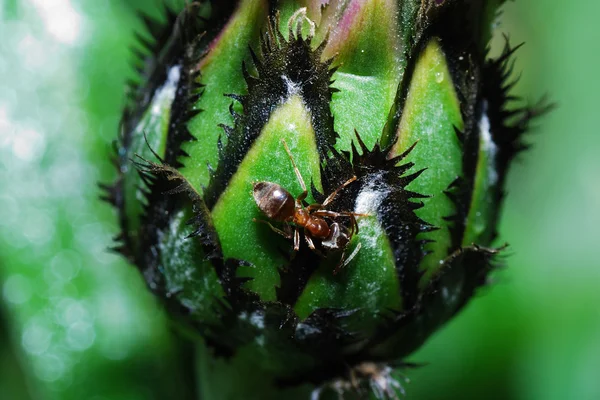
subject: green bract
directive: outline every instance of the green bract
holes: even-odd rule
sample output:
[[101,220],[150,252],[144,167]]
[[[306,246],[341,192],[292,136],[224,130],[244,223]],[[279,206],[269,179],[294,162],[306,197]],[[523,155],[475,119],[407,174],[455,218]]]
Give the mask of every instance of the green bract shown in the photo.
[[[536,109],[507,109],[509,47],[497,60],[485,60],[488,31],[495,4],[477,1],[314,0],[296,1],[239,0],[191,2],[178,14],[169,10],[165,24],[145,18],[153,41],[144,40],[149,51],[140,56],[141,84],[132,86],[131,101],[124,114],[118,152],[119,179],[107,195],[118,208],[122,231],[119,250],[141,270],[150,288],[163,300],[175,319],[199,339],[203,398],[280,398],[284,389],[305,399],[307,391],[330,387],[342,392],[369,384],[377,397],[394,396],[397,388],[388,365],[397,366],[437,328],[459,311],[486,280],[498,250],[491,248],[508,162],[523,145],[520,138]],[[284,142],[309,190],[302,207],[324,202],[327,196],[355,177],[324,209],[336,213],[321,217],[349,232],[350,242],[331,252],[298,223],[269,221],[280,231],[300,230],[300,250],[293,252],[293,242],[257,220],[267,220],[252,196],[254,182],[275,182],[296,198],[302,191]],[[353,232],[350,213],[356,214],[358,232]],[[316,251],[311,250],[304,238],[314,239]],[[336,275],[344,257],[351,260]]]

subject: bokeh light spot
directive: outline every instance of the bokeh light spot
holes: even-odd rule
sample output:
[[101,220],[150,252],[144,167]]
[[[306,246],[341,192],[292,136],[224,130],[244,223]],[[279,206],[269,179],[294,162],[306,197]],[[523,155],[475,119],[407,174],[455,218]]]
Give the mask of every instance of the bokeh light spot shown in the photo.
[[22,344],[24,349],[29,353],[35,355],[43,354],[50,346],[52,337],[52,329],[38,317],[34,317],[27,325],[22,336]]
[[70,348],[76,351],[82,351],[87,349],[93,345],[96,336],[95,332],[94,327],[91,323],[81,321],[73,324],[68,328],[67,333],[67,343]]
[[46,30],[55,38],[60,42],[71,45],[77,42],[79,38],[82,24],[82,16],[76,12],[69,0],[30,0],[37,10],[44,23]]
[[17,305],[22,304],[26,302],[30,299],[32,294],[32,290],[30,282],[26,277],[20,274],[14,274],[8,278],[5,282],[3,286],[3,293],[4,299],[10,303]]

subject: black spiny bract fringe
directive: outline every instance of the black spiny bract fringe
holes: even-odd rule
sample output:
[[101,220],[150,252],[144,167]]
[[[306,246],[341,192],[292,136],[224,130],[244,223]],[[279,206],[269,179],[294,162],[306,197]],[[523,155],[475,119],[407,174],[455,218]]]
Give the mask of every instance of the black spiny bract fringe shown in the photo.
[[207,205],[212,209],[221,194],[225,189],[242,160],[267,123],[272,112],[292,95],[299,95],[311,112],[311,120],[317,140],[317,147],[322,157],[326,154],[328,147],[334,144],[337,137],[333,127],[333,119],[330,109],[331,96],[335,89],[331,88],[331,78],[334,71],[331,67],[332,59],[322,63],[321,58],[326,41],[313,50],[311,46],[312,37],[303,38],[299,28],[295,33],[290,28],[288,40],[281,33],[277,16],[273,17],[260,41],[261,45],[259,56],[251,49],[253,64],[258,76],[251,75],[247,66],[243,64],[243,72],[248,90],[247,95],[228,95],[241,104],[243,111],[240,115],[231,108],[234,119],[234,127],[223,126],[227,142],[224,146],[219,140],[219,162],[204,193]]
[[[155,154],[156,158],[166,165],[177,165],[177,158],[181,153],[181,144],[186,140],[193,140],[186,127],[189,118],[194,115],[193,104],[188,101],[197,96],[200,90],[196,82],[199,73],[195,69],[201,54],[189,50],[197,46],[203,35],[203,23],[198,17],[198,3],[192,3],[178,16],[172,28],[172,35],[166,49],[162,52],[163,60],[162,68],[169,69],[178,67],[180,76],[177,86],[175,97],[171,106],[171,113],[166,143],[166,151],[162,158]],[[145,192],[146,200],[142,216],[139,237],[141,251],[137,255],[135,261],[151,286],[156,288],[162,286],[160,275],[160,252],[159,245],[161,237],[170,224],[171,216],[184,206],[181,200],[173,196],[168,196],[164,194],[171,190],[167,181],[140,169],[140,175],[145,183],[145,188],[139,188]]]
[[461,294],[460,303],[456,311],[460,311],[472,297],[478,289],[488,284],[489,275],[494,270],[500,267],[501,263],[498,259],[498,255],[507,247],[505,246],[498,248],[489,248],[473,245],[461,250],[461,254],[455,262],[464,268],[465,274],[464,290]]
[[[507,36],[505,38],[506,42],[503,52],[498,58],[489,60],[485,63],[483,71],[483,79],[482,94],[485,104],[484,111],[489,119],[491,138],[497,148],[495,160],[498,177],[495,184],[496,192],[496,203],[500,204],[504,196],[503,188],[510,163],[517,154],[529,147],[523,139],[524,133],[528,131],[532,120],[554,109],[554,104],[550,102],[543,96],[534,106],[512,106],[524,100],[509,93],[517,82],[519,78],[511,78],[513,71],[514,63],[513,54],[522,46],[510,47]],[[491,226],[497,226],[500,209],[496,208],[495,214],[490,222]],[[494,237],[498,235],[494,232]]]
[[[213,315],[217,316],[215,321],[200,321],[195,315],[196,310],[185,306],[187,293],[169,293],[163,276],[160,271],[160,250],[158,242],[165,232],[157,231],[157,244],[148,252],[154,256],[154,268],[144,268],[144,275],[149,285],[163,300],[168,310],[185,324],[192,326],[211,348],[215,356],[230,357],[234,355],[237,348],[254,340],[259,333],[250,321],[250,316],[264,312],[265,304],[254,294],[243,289],[243,286],[249,279],[237,277],[238,268],[249,265],[244,261],[224,258],[217,233],[214,227],[210,213],[203,199],[181,174],[174,168],[166,164],[141,159],[136,164],[141,174],[156,188],[163,190],[162,195],[179,209],[191,207],[193,217],[186,223],[192,226],[192,232],[183,239],[197,241],[202,249],[204,256],[212,265],[223,289],[224,297],[215,297],[211,299]],[[244,320],[239,317],[244,314],[249,317]]]
[[130,49],[134,55],[133,66],[138,75],[138,79],[130,80],[126,83],[127,102],[121,117],[119,139],[114,143],[115,165],[119,178],[111,185],[102,184],[101,188],[104,193],[101,197],[118,209],[121,232],[115,239],[116,244],[113,249],[126,257],[129,261],[134,262],[136,256],[133,244],[129,235],[128,222],[125,213],[125,201],[123,193],[124,178],[122,172],[129,161],[126,150],[130,147],[132,135],[143,114],[148,107],[156,91],[166,81],[169,67],[160,56],[162,49],[166,47],[172,35],[178,14],[166,6],[162,11],[164,22],[159,21],[143,13],[139,12],[139,17],[142,21],[150,38],[139,32],[135,34],[138,44]]
[[293,345],[302,353],[309,355],[316,361],[314,366],[310,369],[299,370],[294,376],[279,379],[278,383],[284,387],[293,387],[308,382],[318,385],[337,377],[346,375],[347,370],[352,366],[355,361],[353,355],[346,350],[357,343],[357,337],[355,333],[350,331],[346,323],[347,319],[355,314],[358,310],[342,310],[326,308],[316,310],[302,322],[295,320],[293,332],[294,340]]
[[133,66],[138,75],[137,79],[128,81],[126,89],[128,96],[128,101],[121,120],[121,135],[122,146],[128,147],[130,137],[144,112],[150,103],[156,90],[166,81],[170,60],[161,55],[171,39],[178,13],[166,6],[162,11],[163,18],[162,22],[140,11],[139,17],[143,22],[149,37],[138,32],[135,34],[138,44],[130,49],[134,55]]
[[[321,257],[311,250],[301,247],[300,251],[293,258],[287,265],[284,265],[279,268],[280,284],[276,289],[277,300],[286,304],[294,305],[303,292],[310,278],[318,267],[321,261]],[[289,253],[285,255],[289,258]]]
[[492,139],[498,147],[497,163],[499,176],[498,186],[502,186],[510,161],[520,152],[530,147],[523,140],[523,135],[529,128],[532,120],[548,112],[553,108],[554,104],[548,102],[546,98],[539,99],[538,104],[513,107],[511,105],[517,102],[522,102],[522,99],[509,93],[518,81],[518,78],[511,80],[514,67],[514,54],[523,44],[511,48],[506,37],[506,42],[504,50],[498,58],[488,60],[484,68],[483,95],[488,105],[487,109],[490,122]]
[[158,248],[158,241],[162,231],[169,225],[170,217],[185,205],[175,197],[163,195],[168,190],[168,186],[147,173],[141,173],[142,185],[139,189],[145,199],[145,206],[143,211],[139,247],[145,250],[137,253],[131,240],[128,236],[128,224],[122,192],[124,182],[123,171],[131,167],[130,153],[131,137],[151,102],[155,93],[166,80],[171,68],[178,68],[180,76],[177,85],[175,97],[171,106],[171,114],[164,155],[156,158],[167,165],[180,166],[178,158],[186,155],[181,149],[182,142],[194,140],[187,127],[188,122],[201,111],[194,107],[202,93],[202,87],[199,83],[199,74],[198,65],[210,42],[219,32],[233,10],[236,2],[228,0],[227,4],[215,2],[210,20],[200,17],[200,8],[205,6],[208,2],[192,2],[178,15],[168,8],[164,10],[164,24],[148,16],[141,16],[152,39],[146,39],[141,35],[137,35],[145,50],[136,52],[139,59],[137,69],[144,85],[136,84],[130,85],[130,99],[122,117],[118,154],[118,165],[119,177],[113,186],[106,186],[107,199],[118,208],[122,233],[118,236],[119,242],[118,249],[142,269],[151,287],[155,288],[160,285],[157,273],[160,256]]
[[[425,242],[416,237],[421,233],[428,232],[435,228],[417,216],[414,211],[424,206],[422,202],[413,201],[427,196],[407,190],[406,186],[420,175],[424,170],[417,171],[411,174],[404,174],[412,167],[413,163],[398,164],[415,147],[413,146],[397,157],[389,158],[389,149],[382,149],[378,142],[371,151],[365,145],[357,132],[356,135],[357,148],[353,143],[351,152],[340,153],[331,147],[332,155],[326,162],[322,170],[323,187],[326,193],[330,193],[355,174],[358,183],[347,186],[328,207],[333,210],[354,210],[361,194],[368,191],[379,197],[377,217],[391,243],[394,250],[397,271],[401,285],[403,304],[409,308],[416,302],[418,293],[418,283],[422,275],[419,265],[425,254],[424,248]],[[324,196],[313,190],[316,199]]]

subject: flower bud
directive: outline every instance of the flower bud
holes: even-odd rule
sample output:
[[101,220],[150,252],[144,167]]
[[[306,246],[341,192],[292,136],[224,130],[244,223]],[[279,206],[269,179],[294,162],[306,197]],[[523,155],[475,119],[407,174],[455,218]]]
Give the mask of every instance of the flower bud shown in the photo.
[[284,387],[299,391],[330,386],[348,392],[367,384],[379,397],[393,397],[398,385],[390,372],[468,302],[479,286],[484,285],[500,249],[492,247],[508,162],[523,145],[521,138],[530,117],[542,109],[509,108],[509,46],[498,59],[486,59],[484,46],[493,2],[364,0],[191,2],[178,14],[170,13],[164,26],[147,19],[154,41],[141,60],[142,83],[132,88],[131,102],[124,114],[119,150],[119,179],[108,195],[118,209],[122,230],[119,250],[140,269],[149,285],[180,324],[199,339],[207,381],[231,377],[234,388],[210,387],[206,398],[270,398]]

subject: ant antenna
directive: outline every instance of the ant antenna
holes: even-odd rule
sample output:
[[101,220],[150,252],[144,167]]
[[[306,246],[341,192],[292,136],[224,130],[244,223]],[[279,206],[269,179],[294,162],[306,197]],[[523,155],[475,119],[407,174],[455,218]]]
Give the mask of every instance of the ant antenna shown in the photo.
[[333,201],[339,192],[351,183],[357,180],[357,176],[353,176],[353,177],[349,179],[332,192],[324,201],[321,206],[325,206],[327,205],[332,201]]
[[303,191],[303,192],[307,192],[307,189],[305,183],[303,179],[290,151],[285,140],[282,137],[281,141],[290,159],[294,169],[294,171],[300,184]]
[[341,270],[347,266],[356,256],[358,252],[361,248],[362,246],[360,242],[359,242],[349,257],[344,260],[342,258],[341,262],[342,261],[340,265],[339,265],[334,269],[333,274],[335,275]]

